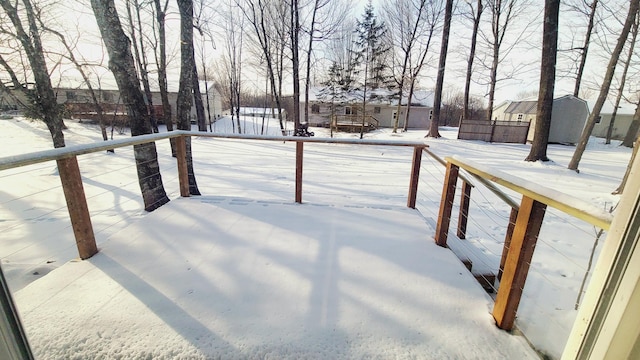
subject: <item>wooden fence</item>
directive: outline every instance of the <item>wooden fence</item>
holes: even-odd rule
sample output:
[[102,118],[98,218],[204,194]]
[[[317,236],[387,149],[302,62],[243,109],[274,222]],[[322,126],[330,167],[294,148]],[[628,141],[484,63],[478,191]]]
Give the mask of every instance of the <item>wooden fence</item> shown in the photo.
[[[461,167],[485,184],[511,207],[511,215],[507,227],[503,249],[497,277],[500,282],[493,310],[493,315],[498,327],[510,331],[514,324],[517,310],[526,280],[538,235],[542,225],[547,206],[550,206],[605,230],[609,228],[613,216],[580,200],[565,195],[559,196],[551,190],[542,187],[534,189],[524,180],[506,175],[494,170],[488,170],[480,165],[458,158],[446,157],[447,164],[435,237],[435,243],[446,248],[456,187]],[[471,193],[466,181],[463,177],[463,193],[460,206],[459,225],[462,219],[466,225],[468,214],[468,204]],[[498,190],[487,181],[494,182],[523,195],[519,205]],[[459,227],[457,236],[461,236]]]
[[458,135],[458,139],[467,140],[479,140],[487,142],[514,143],[526,143],[530,124],[529,122],[497,121],[475,120],[470,120],[462,119],[460,125]]

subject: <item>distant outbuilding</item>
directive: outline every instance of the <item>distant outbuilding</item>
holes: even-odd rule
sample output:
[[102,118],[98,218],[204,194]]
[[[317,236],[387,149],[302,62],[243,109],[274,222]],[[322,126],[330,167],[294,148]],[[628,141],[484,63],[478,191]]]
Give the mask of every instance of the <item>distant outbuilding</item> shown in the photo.
[[[578,142],[583,129],[589,114],[589,110],[588,103],[584,100],[571,95],[567,95],[554,99],[549,139],[549,143],[574,144]],[[534,136],[535,130],[537,105],[537,101],[533,100],[527,101],[506,101],[494,108],[492,120],[499,121],[530,122],[530,124],[527,141],[532,141]]]

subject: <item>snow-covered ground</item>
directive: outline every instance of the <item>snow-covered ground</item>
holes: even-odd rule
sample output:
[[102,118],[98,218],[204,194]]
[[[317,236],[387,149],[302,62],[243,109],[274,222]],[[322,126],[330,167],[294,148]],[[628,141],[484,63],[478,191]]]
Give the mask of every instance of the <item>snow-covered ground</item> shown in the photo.
[[[3,233],[0,248],[3,269],[17,298],[31,305],[45,282],[29,284],[77,256],[62,193],[53,163],[48,163],[0,172],[0,229]],[[342,228],[340,233],[374,228],[387,211],[394,211],[406,205],[411,149],[404,148],[340,145],[306,144],[303,193],[303,202],[317,206],[313,214],[321,219],[328,215],[326,208],[348,209],[354,207],[370,211],[367,221]],[[548,210],[519,312],[517,325],[541,352],[558,358],[575,315],[574,307],[596,235],[593,228],[554,210]],[[599,139],[592,139],[580,167],[580,174],[565,169],[574,148],[558,145],[549,146],[550,163],[527,163],[522,160],[528,154],[529,146],[517,144],[491,144],[456,140],[456,128],[443,128],[441,139],[427,139],[430,149],[441,156],[460,156],[579,198],[603,209],[616,205],[617,197],[610,194],[618,185],[630,155],[630,149],[605,144]],[[262,202],[276,213],[293,202],[294,174],[293,148],[291,144],[253,141],[246,142],[195,137],[193,144],[196,177],[202,193],[224,202]],[[127,252],[113,244],[124,241],[112,236],[128,226],[140,226],[151,217],[143,211],[130,149],[118,149],[115,154],[99,153],[81,156],[79,160],[98,244],[104,251]],[[467,241],[450,241],[450,246],[459,256],[473,258],[475,272],[496,271],[501,249],[510,209],[478,183],[473,191]],[[50,148],[49,134],[43,124],[17,118],[0,121],[0,147],[4,156]],[[442,188],[443,167],[426,155],[423,162],[417,207],[422,214],[425,234],[423,240],[431,238]],[[173,200],[179,196],[175,160],[169,155],[168,143],[158,143],[159,157],[165,188]],[[97,127],[69,122],[65,134],[68,145],[98,141],[100,137]],[[388,129],[367,134],[368,138],[423,141],[423,131],[392,134]],[[70,268],[98,266],[103,259],[99,257],[94,265],[73,263],[46,277],[71,278]],[[348,258],[352,266],[368,267],[371,257]],[[220,120],[215,127],[216,132],[232,132],[229,121]],[[246,119],[242,128],[255,132],[263,126]],[[390,353],[374,352],[382,358],[411,356],[397,353],[399,346]],[[335,352],[342,357],[367,356],[373,353]],[[202,222],[215,215],[215,211],[202,208]],[[318,137],[328,136],[327,129],[313,129]],[[268,124],[271,134],[277,134],[276,121]],[[491,301],[486,299],[484,314],[489,317]],[[95,316],[104,320],[112,320],[101,315],[97,306]],[[395,249],[384,249],[392,256],[399,255]],[[455,340],[439,339],[445,347]],[[118,309],[117,304],[106,304],[107,309]],[[403,266],[418,266],[413,259]],[[406,298],[405,287],[397,296]],[[357,137],[353,134],[337,134],[342,137]],[[426,357],[437,357],[437,353],[427,353]],[[264,349],[263,357],[268,357],[269,349]],[[37,325],[47,321],[37,318]],[[90,283],[85,291],[92,293]],[[298,334],[305,338],[314,334]]]

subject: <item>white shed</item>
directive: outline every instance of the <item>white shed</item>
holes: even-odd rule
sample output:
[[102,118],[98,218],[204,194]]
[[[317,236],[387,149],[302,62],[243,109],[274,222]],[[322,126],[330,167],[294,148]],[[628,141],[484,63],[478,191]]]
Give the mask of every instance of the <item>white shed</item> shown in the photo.
[[[574,144],[578,142],[587,119],[589,115],[589,109],[586,101],[571,95],[566,95],[555,99],[554,98],[549,139],[549,143]],[[525,122],[531,123],[527,137],[527,141],[533,141],[535,130],[537,106],[537,101],[511,101],[503,111],[504,103],[494,109],[494,120]]]

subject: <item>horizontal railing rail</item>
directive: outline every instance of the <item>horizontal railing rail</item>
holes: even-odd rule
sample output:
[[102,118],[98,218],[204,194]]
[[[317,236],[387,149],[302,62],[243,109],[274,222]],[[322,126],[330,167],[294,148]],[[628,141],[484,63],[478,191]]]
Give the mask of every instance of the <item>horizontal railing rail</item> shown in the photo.
[[468,160],[463,159],[456,157],[445,157],[446,161],[456,165],[477,176],[494,182],[544,204],[555,208],[604,230],[608,230],[610,226],[613,216],[609,213],[590,204],[584,201],[554,190],[507,174],[498,170],[486,167]]
[[66,158],[124,147],[136,145],[183,136],[194,136],[227,139],[255,140],[291,142],[357,145],[390,146],[411,147],[427,148],[427,144],[418,142],[367,139],[314,138],[285,136],[273,136],[230,134],[219,134],[191,131],[177,130],[168,132],[143,135],[122,139],[110,140],[88,144],[76,145],[53,149],[2,157],[0,159],[0,170],[2,170]]
[[347,139],[283,136],[272,136],[229,134],[218,134],[177,130],[175,131],[137,136],[125,139],[111,140],[34,152],[0,158],[0,170],[4,170],[51,161],[56,161],[76,241],[80,258],[86,259],[98,252],[97,248],[77,157],[82,155],[119,148],[155,142],[160,140],[176,138],[176,156],[180,193],[182,197],[190,197],[186,159],[186,137],[204,137],[224,139],[290,142],[296,142],[295,161],[295,202],[302,203],[302,187],[304,143],[359,145],[406,147],[414,148],[407,200],[407,207],[415,208],[420,169],[422,150],[428,146],[423,142],[392,141],[365,139]]

